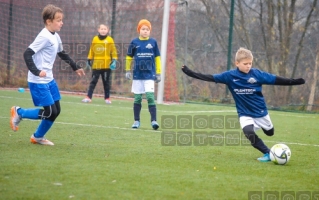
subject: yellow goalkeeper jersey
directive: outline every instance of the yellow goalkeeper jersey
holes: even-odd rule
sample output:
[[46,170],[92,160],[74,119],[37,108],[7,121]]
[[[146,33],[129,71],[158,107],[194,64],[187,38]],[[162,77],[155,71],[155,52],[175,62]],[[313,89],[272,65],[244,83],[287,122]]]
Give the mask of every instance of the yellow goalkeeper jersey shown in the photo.
[[108,69],[110,68],[110,64],[113,59],[117,60],[118,59],[117,50],[112,37],[108,36],[104,39],[101,40],[98,36],[94,36],[91,44],[88,56],[88,59],[93,60],[92,69]]

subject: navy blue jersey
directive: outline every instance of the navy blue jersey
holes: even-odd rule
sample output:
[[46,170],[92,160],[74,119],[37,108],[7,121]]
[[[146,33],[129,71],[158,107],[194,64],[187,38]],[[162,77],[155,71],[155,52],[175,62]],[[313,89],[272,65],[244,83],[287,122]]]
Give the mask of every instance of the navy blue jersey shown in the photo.
[[147,40],[141,40],[138,38],[136,38],[132,40],[128,49],[127,55],[131,57],[133,57],[134,61],[133,76],[133,80],[155,80],[156,78],[155,57],[160,56],[160,52],[156,40],[152,38],[150,38]]
[[238,68],[231,70],[227,71],[220,74],[213,75],[214,79],[216,83],[223,83],[227,85],[235,101],[237,110],[239,117],[246,116],[256,118],[266,116],[268,113],[265,101],[262,92],[262,85],[264,84],[273,85],[275,82],[276,76],[272,74],[253,68],[249,72],[248,74],[241,72]]

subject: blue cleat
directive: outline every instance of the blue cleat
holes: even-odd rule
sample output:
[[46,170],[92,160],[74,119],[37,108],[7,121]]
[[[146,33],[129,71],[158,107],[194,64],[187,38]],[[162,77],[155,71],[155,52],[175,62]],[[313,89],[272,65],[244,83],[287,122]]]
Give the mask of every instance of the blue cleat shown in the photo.
[[151,124],[153,129],[156,130],[159,128],[159,124],[155,121],[152,121]]
[[140,122],[139,121],[135,121],[132,126],[132,128],[136,129],[140,127]]
[[269,154],[270,153],[266,153],[266,154],[263,155],[265,156],[256,159],[259,161],[262,162],[267,162],[271,161]]

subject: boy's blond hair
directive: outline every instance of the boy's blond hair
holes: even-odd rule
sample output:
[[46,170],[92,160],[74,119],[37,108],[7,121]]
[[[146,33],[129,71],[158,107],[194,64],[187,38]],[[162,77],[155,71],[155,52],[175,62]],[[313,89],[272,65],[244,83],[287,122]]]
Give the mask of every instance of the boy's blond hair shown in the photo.
[[63,10],[60,8],[52,4],[47,4],[49,5],[45,6],[42,12],[42,16],[43,18],[44,24],[46,24],[46,20],[48,20],[48,19],[52,21],[54,18],[56,13],[63,13]]
[[108,28],[106,29],[109,29],[108,25],[102,23],[100,24],[99,24],[98,28],[99,30],[101,26],[104,26]]
[[235,57],[235,61],[238,62],[239,62],[244,59],[252,59],[253,61],[253,56],[251,51],[247,49],[240,47],[236,53]]

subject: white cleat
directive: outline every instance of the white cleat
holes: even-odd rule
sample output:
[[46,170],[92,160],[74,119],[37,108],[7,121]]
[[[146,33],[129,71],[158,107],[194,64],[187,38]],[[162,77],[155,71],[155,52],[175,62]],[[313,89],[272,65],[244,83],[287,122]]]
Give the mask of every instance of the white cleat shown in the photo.
[[54,143],[44,138],[35,138],[33,134],[32,135],[30,139],[30,142],[34,144],[38,144],[45,145],[53,146],[54,144]]
[[21,122],[22,119],[18,114],[17,110],[21,108],[17,106],[13,106],[12,108],[11,106],[11,112],[10,125],[12,130],[14,131],[18,131],[19,127],[18,127],[20,122]]

